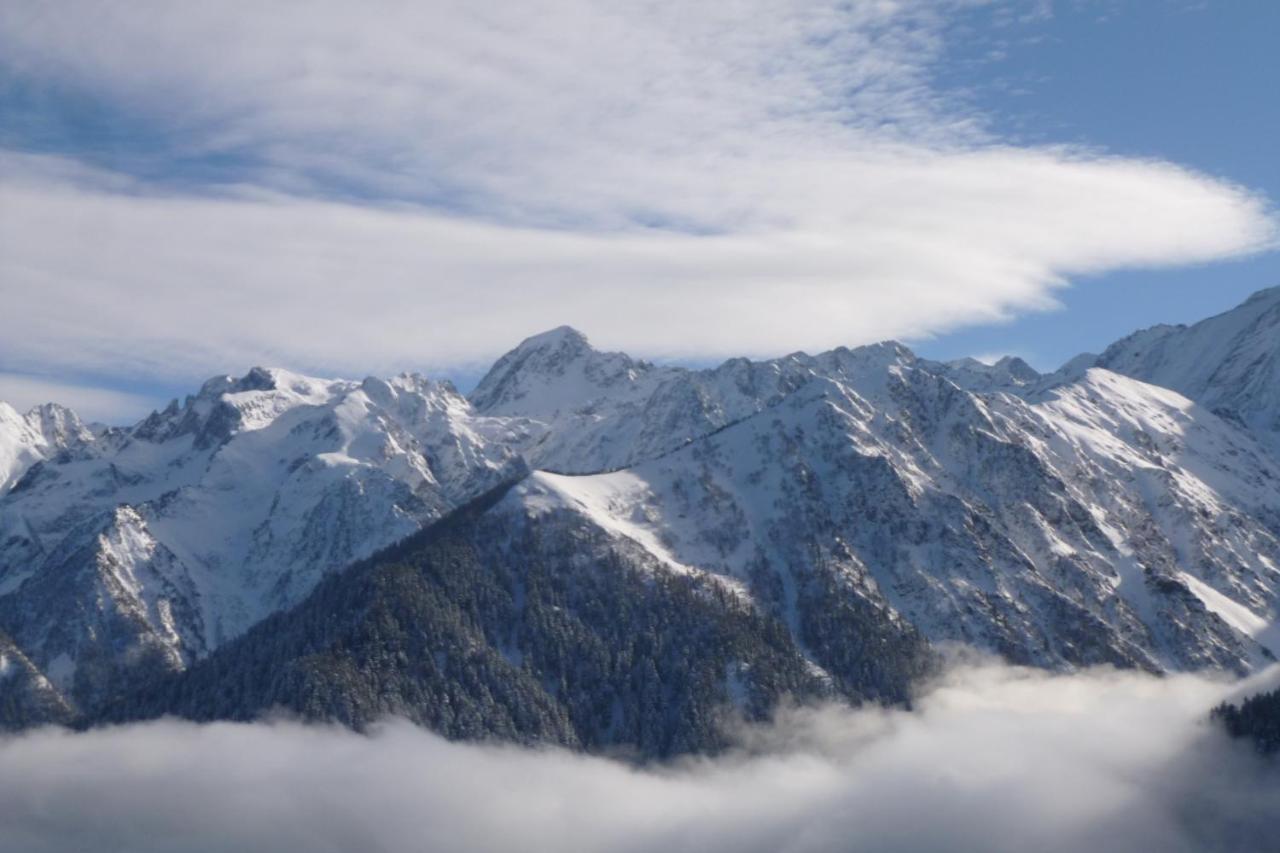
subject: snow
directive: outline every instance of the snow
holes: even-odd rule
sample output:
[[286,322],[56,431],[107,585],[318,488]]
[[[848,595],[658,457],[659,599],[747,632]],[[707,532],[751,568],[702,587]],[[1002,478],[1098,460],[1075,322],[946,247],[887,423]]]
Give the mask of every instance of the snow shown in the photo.
[[252,390],[222,394],[221,399],[239,411],[242,417],[240,429],[245,432],[260,429],[272,424],[283,414],[300,406],[323,406],[332,400],[335,396],[351,389],[353,382],[316,379],[280,369],[260,369],[275,387],[270,390]]
[[[776,574],[779,617],[796,630],[798,596],[817,565],[843,590],[888,608],[935,640],[1019,645],[1043,665],[1064,665],[1061,638],[1086,619],[1105,645],[1131,664],[1165,669],[1253,665],[1261,644],[1280,651],[1280,606],[1280,462],[1268,431],[1280,415],[1280,295],[1278,288],[1201,325],[1150,329],[1045,377],[1018,361],[938,363],[921,360],[895,342],[754,362],[739,358],[705,371],[667,367],[597,350],[568,326],[530,338],[499,360],[468,400],[447,385],[412,374],[359,380],[314,378],[274,367],[209,380],[196,395],[129,428],[93,434],[65,409],[46,405],[23,415],[0,403],[0,596],[29,596],[33,579],[74,575],[90,553],[94,569],[75,602],[28,601],[33,620],[82,619],[85,636],[102,633],[95,612],[136,616],[154,641],[185,662],[236,636],[269,613],[297,602],[328,572],[376,551],[528,468],[538,469],[503,504],[529,514],[569,509],[585,524],[639,547],[667,570],[709,577],[744,595],[760,570]],[[75,672],[74,648],[27,651],[61,685]],[[1218,620],[1161,588],[1178,579]],[[3,492],[43,459],[22,490]]]
[[538,514],[566,508],[581,514],[591,523],[611,536],[626,539],[636,544],[670,571],[706,577],[744,599],[749,599],[748,587],[738,578],[682,562],[666,541],[672,536],[668,520],[648,513],[646,509],[655,499],[647,482],[635,473],[627,471],[588,476],[567,476],[536,470],[519,489],[517,495],[523,511]]
[[1211,610],[1239,632],[1253,638],[1274,655],[1280,656],[1280,620],[1266,618],[1259,616],[1245,606],[1233,600],[1198,578],[1186,572],[1180,572],[1179,577],[1198,598]]
[[61,451],[81,448],[94,441],[94,435],[70,409],[54,404],[38,406],[21,415],[10,405],[0,400],[0,497],[15,484],[32,465]]
[[[676,572],[699,572],[743,585],[757,559],[786,567],[798,559],[793,547],[812,541],[853,584],[873,590],[935,640],[968,639],[995,629],[984,614],[995,602],[1008,613],[1001,620],[1025,620],[1026,631],[1058,631],[1024,602],[1045,593],[1068,570],[1071,596],[1114,629],[1120,653],[1142,655],[1143,665],[1179,669],[1181,660],[1219,659],[1247,667],[1257,661],[1258,631],[1227,619],[1226,629],[1205,623],[1202,646],[1189,650],[1186,637],[1166,636],[1171,603],[1151,586],[1151,576],[1170,577],[1179,565],[1238,577],[1240,596],[1275,601],[1279,585],[1274,560],[1280,549],[1272,533],[1245,518],[1225,525],[1224,516],[1277,502],[1280,467],[1252,437],[1175,392],[1101,369],[1089,369],[1073,384],[1015,394],[970,394],[949,384],[955,369],[913,360],[900,349],[882,347],[792,360],[810,370],[823,369],[778,403],[771,402],[701,440],[619,471],[587,475],[538,472],[523,497],[532,509],[570,505],[601,530],[635,541]],[[917,512],[926,526],[950,498],[986,514],[1016,562],[984,564],[941,543],[871,547],[859,522],[839,516],[837,507],[902,503],[903,522]],[[1029,487],[1075,503],[1097,532],[1049,520],[1037,506],[992,494],[993,488],[1016,496]],[[982,454],[1016,446],[1029,451],[1024,472],[982,467]],[[795,627],[795,582],[784,572],[785,620]],[[1154,632],[1152,640],[1133,636],[1128,620],[1135,618]]]
[[501,359],[479,384],[471,396],[476,409],[491,415],[522,415],[551,419],[583,409],[607,394],[611,404],[648,397],[663,378],[682,372],[677,368],[658,368],[620,353],[601,353],[591,348],[585,336],[570,327],[563,326],[527,339]]
[[674,570],[684,573],[693,573],[698,570],[679,561],[661,540],[658,529],[640,519],[638,509],[645,502],[648,491],[648,485],[634,473],[625,471],[595,476],[565,476],[540,471],[533,474],[531,478],[534,483],[544,487],[561,501],[584,513],[598,526],[615,534],[633,540]]
[[396,541],[510,475],[516,456],[469,426],[470,407],[451,387],[412,375],[365,382],[310,378],[285,370],[256,368],[243,378],[219,377],[206,383],[199,394],[93,445],[93,451],[55,465],[26,489],[0,500],[0,591],[18,595],[27,578],[54,570],[80,547],[95,555],[103,588],[78,593],[143,621],[153,638],[175,657],[198,655],[235,636],[271,612],[300,600],[324,574]]
[[1257,292],[1244,303],[1231,310],[1189,326],[1159,326],[1144,330],[1112,345],[1098,358],[1098,365],[1180,392],[1211,410],[1225,412],[1251,426],[1273,450],[1280,450],[1280,319],[1280,286]]

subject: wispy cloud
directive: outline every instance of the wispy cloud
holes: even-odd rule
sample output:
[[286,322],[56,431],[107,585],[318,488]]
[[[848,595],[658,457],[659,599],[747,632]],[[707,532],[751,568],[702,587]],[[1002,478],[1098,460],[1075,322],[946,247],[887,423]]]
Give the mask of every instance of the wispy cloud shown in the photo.
[[88,383],[72,383],[40,376],[0,372],[0,399],[21,412],[46,402],[57,402],[71,408],[85,421],[113,424],[132,423],[157,406],[160,401],[143,395],[107,389]]
[[[580,0],[547,0],[527,4],[389,4],[375,11],[347,4],[246,4],[212,7],[8,4],[0,12],[0,59],[24,79],[81,91],[116,108],[165,144],[145,155],[159,159],[230,158],[229,185],[162,187],[56,159],[10,155],[0,211],[0,252],[6,296],[21,307],[0,319],[0,356],[22,368],[92,369],[187,378],[260,361],[347,372],[468,364],[490,358],[526,334],[568,321],[601,343],[661,357],[765,354],[928,334],[1052,305],[1053,290],[1076,273],[1205,261],[1257,251],[1276,239],[1267,203],[1241,188],[1170,164],[1069,149],[1012,147],[988,135],[979,116],[930,87],[955,4],[859,2],[604,5]],[[143,174],[133,155],[111,158],[87,149],[81,158]]]
[[240,851],[416,850],[453,851],[823,851],[839,849],[890,851],[1044,851],[1050,853],[1262,849],[1274,836],[1274,767],[1269,771],[1204,723],[1205,710],[1230,688],[1187,676],[1165,678],[1101,671],[1068,676],[995,668],[958,670],[914,712],[830,708],[786,714],[775,725],[747,732],[742,749],[719,758],[647,769],[556,751],[453,744],[404,724],[391,724],[370,738],[338,730],[287,724],[197,726],[171,721],[77,734],[48,730],[0,741],[0,817],[5,844],[21,850]]

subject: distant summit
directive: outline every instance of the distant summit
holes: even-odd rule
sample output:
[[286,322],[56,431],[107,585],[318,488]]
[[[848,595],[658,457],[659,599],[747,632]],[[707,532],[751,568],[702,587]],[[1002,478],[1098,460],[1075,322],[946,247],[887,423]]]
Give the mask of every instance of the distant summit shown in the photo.
[[935,363],[894,342],[758,361],[737,357],[709,370],[662,366],[596,348],[569,326],[528,338],[496,362],[468,400],[448,384],[416,375],[328,380],[265,367],[217,378],[131,427],[94,431],[54,404],[22,414],[0,405],[0,453],[9,483],[0,494],[0,727],[55,721],[99,722],[174,712],[204,719],[248,719],[273,707],[359,727],[394,713],[454,737],[535,741],[659,756],[717,748],[721,714],[764,720],[784,700],[904,701],[933,664],[939,645],[961,643],[1019,664],[1057,669],[1104,664],[1153,671],[1257,671],[1280,653],[1280,463],[1275,443],[1280,290],[1189,327],[1155,327],[1044,377],[1017,358]]
[[568,326],[561,326],[527,339],[499,359],[469,396],[478,411],[492,415],[523,414],[551,415],[558,411],[579,409],[604,396],[628,395],[636,386],[678,371],[675,367],[661,369],[622,353],[602,352],[593,348],[584,334]]
[[1133,334],[1108,347],[1096,360],[1096,365],[1180,392],[1224,417],[1246,424],[1274,449],[1280,451],[1280,286],[1256,292],[1238,307],[1191,325],[1159,325]]

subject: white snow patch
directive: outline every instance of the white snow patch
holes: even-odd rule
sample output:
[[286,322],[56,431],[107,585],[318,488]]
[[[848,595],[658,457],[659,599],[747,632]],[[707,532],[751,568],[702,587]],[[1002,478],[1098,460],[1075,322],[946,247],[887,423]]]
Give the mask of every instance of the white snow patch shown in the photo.
[[524,505],[537,511],[546,511],[565,505],[582,513],[605,532],[632,541],[674,572],[710,578],[744,600],[750,600],[749,588],[740,579],[683,561],[664,541],[661,533],[669,529],[670,519],[654,512],[652,521],[648,510],[656,501],[651,484],[631,469],[607,474],[576,476],[537,471],[530,478],[536,488],[523,490]]
[[601,528],[634,541],[674,570],[684,574],[701,573],[699,569],[681,562],[661,540],[655,527],[632,521],[636,514],[630,511],[643,502],[650,486],[631,471],[621,471],[608,474],[585,476],[569,476],[540,471],[532,475],[535,481],[586,515]]
[[1215,613],[1234,629],[1243,634],[1252,638],[1274,654],[1280,654],[1280,621],[1267,619],[1256,614],[1249,609],[1187,572],[1180,572],[1179,577],[1211,612]]

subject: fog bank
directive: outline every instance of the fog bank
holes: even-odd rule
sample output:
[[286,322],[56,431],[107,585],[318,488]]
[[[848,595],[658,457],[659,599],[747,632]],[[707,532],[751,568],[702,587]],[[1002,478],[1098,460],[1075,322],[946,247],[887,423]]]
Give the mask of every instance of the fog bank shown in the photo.
[[452,743],[394,720],[370,736],[292,722],[196,725],[172,720],[82,733],[44,730],[0,740],[0,849],[7,851],[398,851],[403,850],[674,851],[1127,851],[1269,850],[1280,846],[1275,829],[1280,799],[1280,774],[1204,722],[1210,706],[1248,687],[1183,675],[1164,679],[1104,670],[1060,676],[1002,666],[953,669],[911,712],[833,707],[784,711],[773,725],[743,729],[739,748],[726,755],[646,768],[559,751]]

